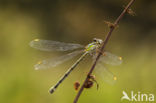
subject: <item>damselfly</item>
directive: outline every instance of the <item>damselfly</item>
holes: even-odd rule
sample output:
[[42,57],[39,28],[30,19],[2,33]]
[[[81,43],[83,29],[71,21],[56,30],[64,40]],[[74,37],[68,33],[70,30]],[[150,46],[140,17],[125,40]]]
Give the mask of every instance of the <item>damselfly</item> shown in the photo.
[[[65,62],[66,61],[71,59],[81,53],[83,53],[80,57],[66,72],[54,86],[50,88],[49,92],[52,93],[56,90],[56,89],[62,82],[72,71],[87,55],[91,55],[94,60],[96,56],[99,51],[100,47],[103,42],[101,39],[94,38],[93,41],[86,46],[81,45],[79,44],[69,43],[65,43],[56,41],[46,40],[36,39],[30,42],[30,46],[34,48],[38,49],[42,51],[67,51],[76,49],[81,48],[83,48],[83,50],[77,50],[65,55],[61,56],[57,58],[47,59],[39,62],[34,66],[36,70],[41,69],[45,69],[54,67],[60,64]],[[107,69],[101,64],[104,63],[114,65],[118,65],[122,63],[122,58],[110,53],[105,51],[99,60],[97,65],[95,69],[96,72],[97,70],[98,75],[101,75],[104,80],[112,84],[116,81],[117,78]]]

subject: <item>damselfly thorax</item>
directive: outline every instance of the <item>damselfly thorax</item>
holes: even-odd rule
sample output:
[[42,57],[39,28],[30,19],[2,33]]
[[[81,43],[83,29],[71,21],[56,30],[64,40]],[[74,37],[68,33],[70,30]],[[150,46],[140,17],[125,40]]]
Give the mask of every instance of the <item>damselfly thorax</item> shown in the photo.
[[99,50],[100,52],[101,44],[104,42],[100,39],[94,38],[92,43],[91,43],[86,46],[85,45],[85,50],[84,51],[89,53],[91,55],[96,55],[98,52]]

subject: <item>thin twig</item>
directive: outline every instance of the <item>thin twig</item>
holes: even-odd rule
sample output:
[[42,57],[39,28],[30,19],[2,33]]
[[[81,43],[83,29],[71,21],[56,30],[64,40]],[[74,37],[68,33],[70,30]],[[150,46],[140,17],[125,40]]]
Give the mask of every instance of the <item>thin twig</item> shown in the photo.
[[119,22],[126,13],[127,11],[133,3],[135,0],[131,0],[122,12],[119,16],[115,21],[113,25],[112,27],[111,25],[109,32],[108,32],[106,37],[103,43],[100,51],[102,52],[99,52],[90,70],[88,73],[86,78],[84,82],[83,83],[83,84],[80,89],[75,98],[73,103],[77,103],[78,100],[84,88],[85,83],[87,82],[95,67],[97,63],[97,62],[102,54],[103,51],[112,33],[116,26],[117,26]]

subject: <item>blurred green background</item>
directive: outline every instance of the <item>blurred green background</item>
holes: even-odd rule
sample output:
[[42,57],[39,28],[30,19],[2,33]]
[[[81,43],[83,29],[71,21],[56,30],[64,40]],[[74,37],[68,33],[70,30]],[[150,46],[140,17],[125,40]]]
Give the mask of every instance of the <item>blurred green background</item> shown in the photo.
[[[82,62],[59,87],[55,93],[51,95],[48,92],[49,87],[55,84],[60,77],[78,57],[55,68],[51,69],[35,71],[33,66],[40,60],[50,57],[56,57],[67,53],[53,52],[42,52],[29,47],[29,42],[36,38],[53,40],[67,42],[79,43],[85,45],[92,41],[93,37],[104,39],[109,29],[108,28],[104,21],[108,21],[113,22],[119,15],[123,9],[123,6],[127,4],[129,0],[76,0],[78,1],[70,0],[0,0],[0,103],[72,103],[76,95],[77,91],[74,90],[73,83],[78,80],[82,83],[88,71],[91,66],[91,62],[86,59],[83,64]],[[132,7],[136,14],[136,16],[131,16],[126,14],[120,23],[118,28],[114,32],[106,47],[107,51],[110,51],[115,54],[123,57],[123,64],[119,66],[114,66],[106,65],[118,78],[118,80],[116,84],[112,86],[106,83],[101,79],[97,77],[100,87],[98,91],[97,91],[95,86],[90,89],[85,89],[82,94],[79,100],[79,103],[120,103],[123,90],[130,94],[130,91],[145,93],[151,93],[156,94],[156,47],[155,49],[156,41],[156,0],[136,0]]]

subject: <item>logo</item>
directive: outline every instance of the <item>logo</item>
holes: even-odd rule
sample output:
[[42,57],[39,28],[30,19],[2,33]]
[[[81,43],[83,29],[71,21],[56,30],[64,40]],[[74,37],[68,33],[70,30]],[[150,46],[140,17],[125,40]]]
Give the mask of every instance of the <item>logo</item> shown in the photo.
[[142,101],[146,101],[153,102],[154,100],[154,94],[149,93],[145,93],[137,92],[136,93],[133,91],[132,90],[129,96],[124,90],[122,93],[123,95],[121,99],[121,101],[125,100],[132,101],[140,101],[138,102]]

